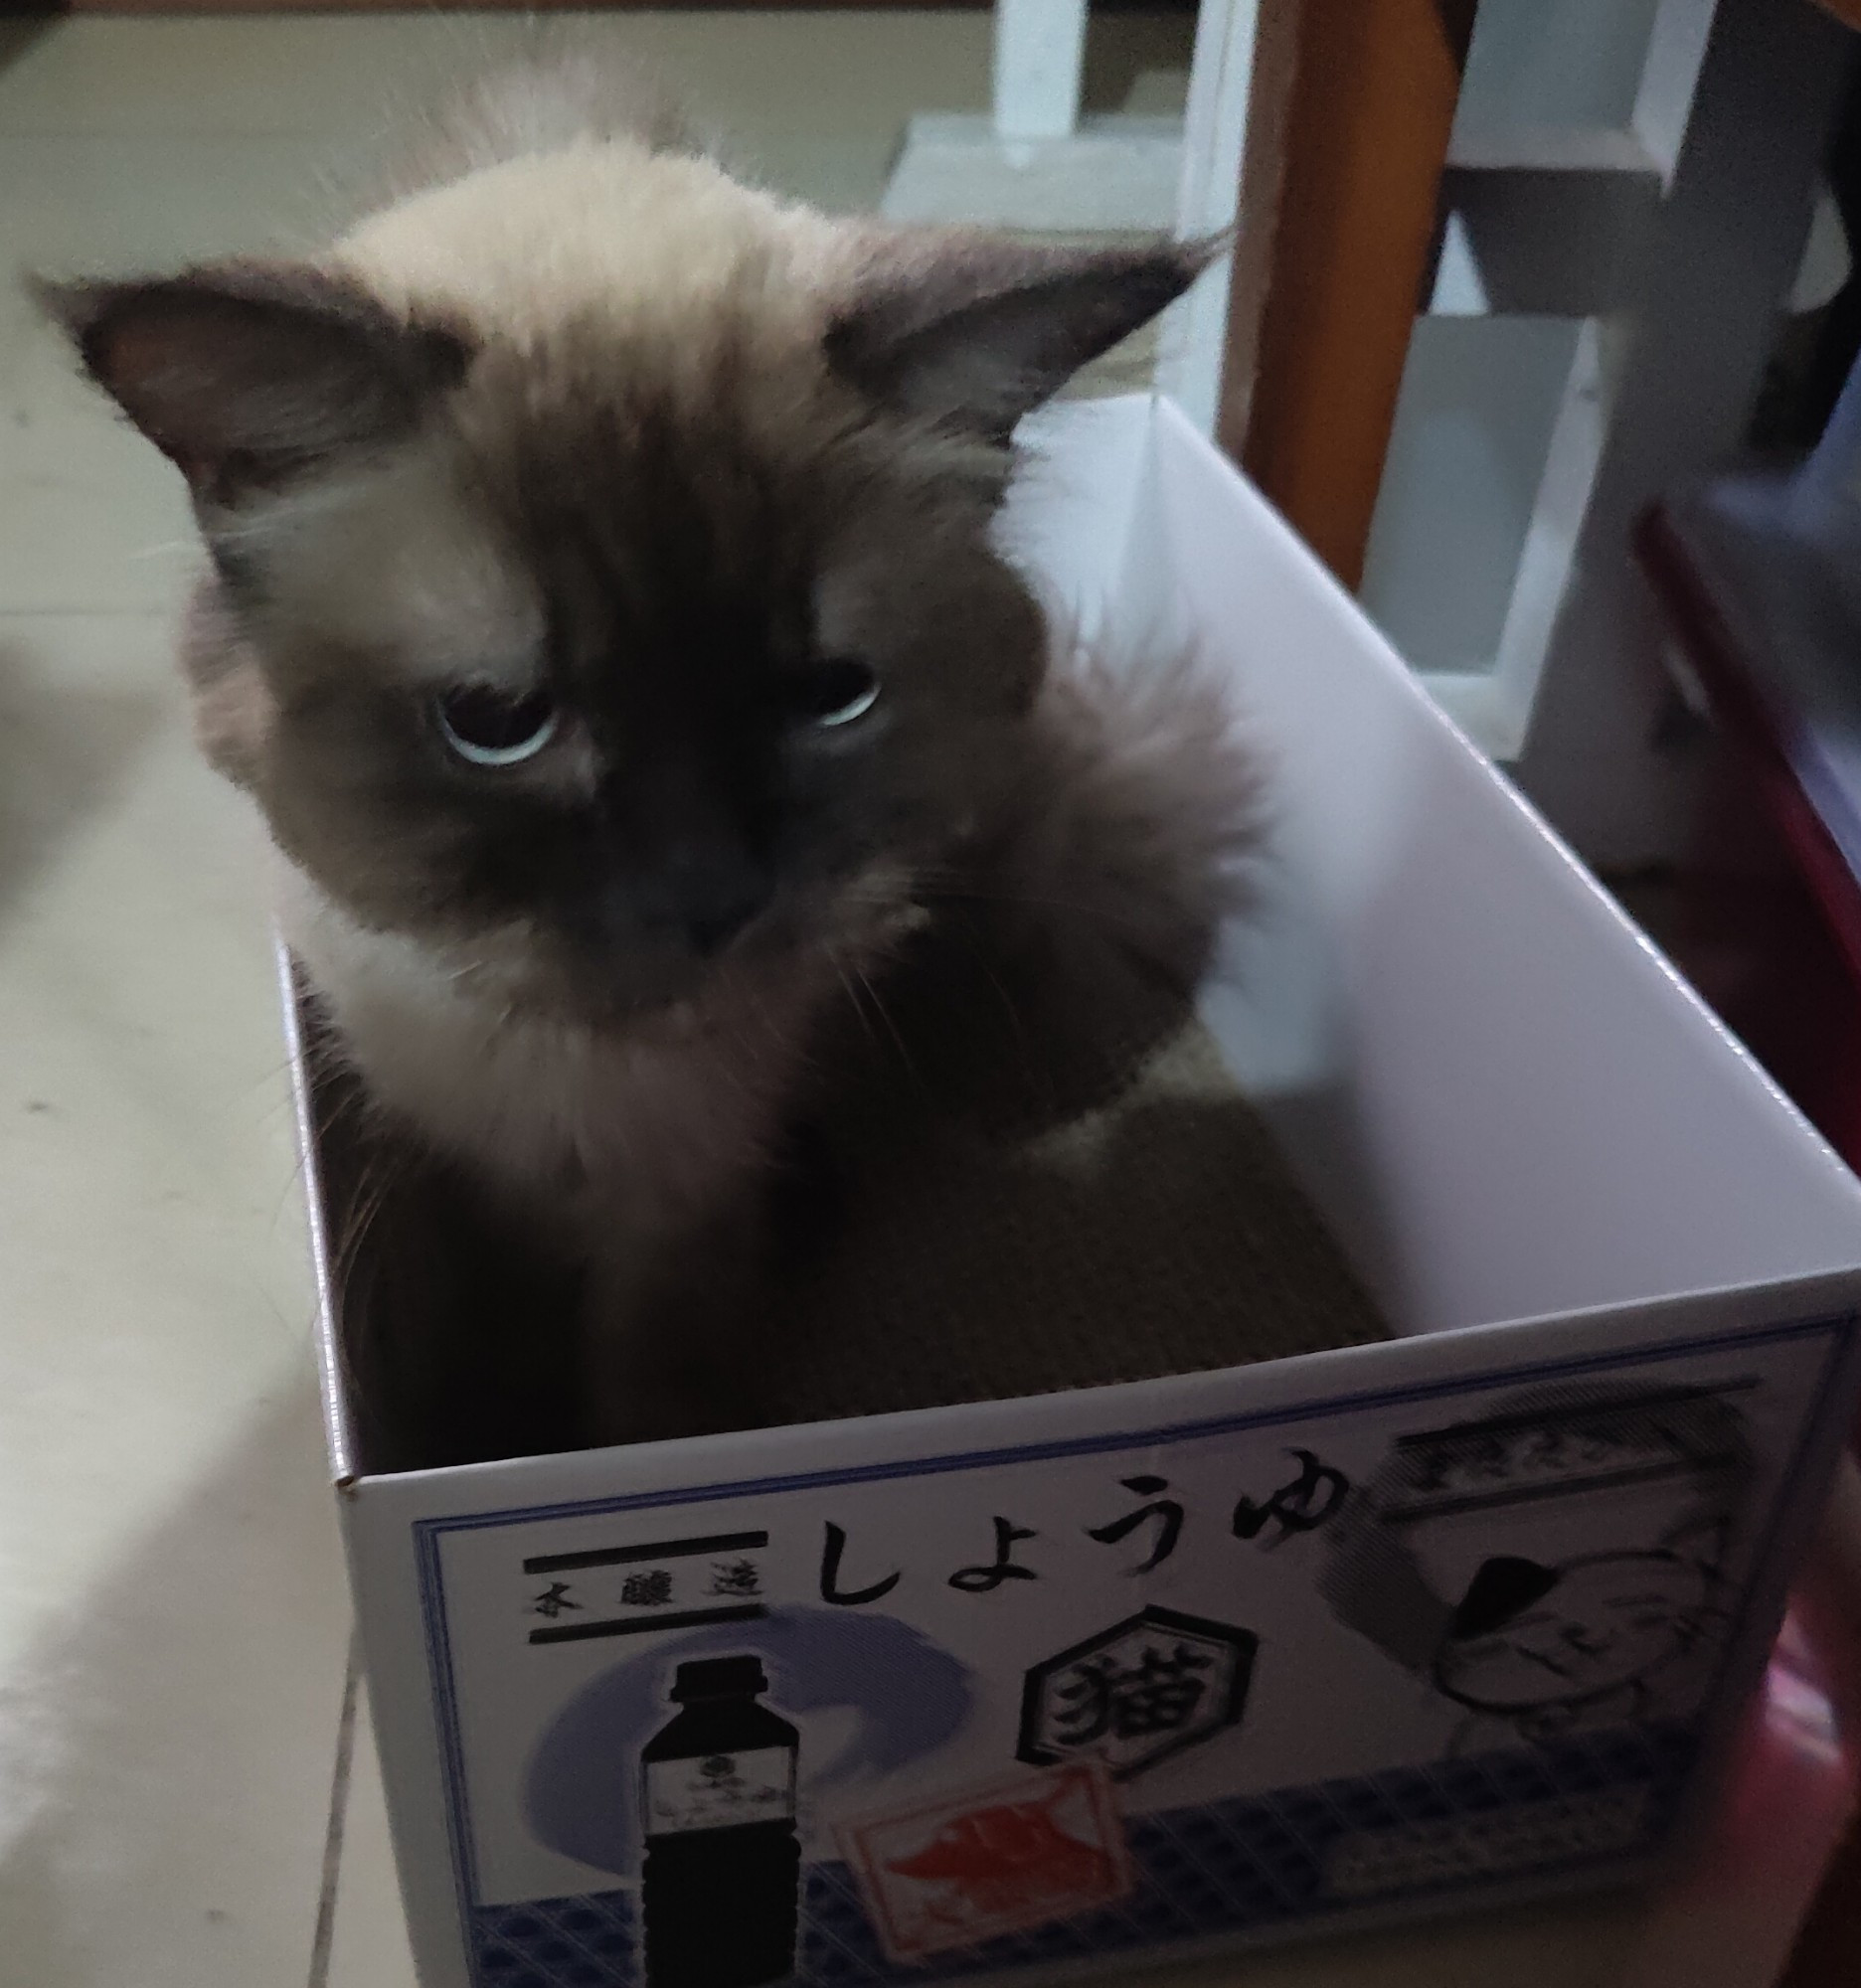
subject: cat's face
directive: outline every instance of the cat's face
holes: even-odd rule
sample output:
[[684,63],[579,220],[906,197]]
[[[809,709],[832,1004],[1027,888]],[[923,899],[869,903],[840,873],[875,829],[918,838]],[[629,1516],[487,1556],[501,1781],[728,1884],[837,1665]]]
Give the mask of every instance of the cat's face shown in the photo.
[[850,969],[897,929],[925,878],[986,813],[1039,676],[1044,633],[1025,592],[986,544],[987,498],[962,478],[831,421],[822,408],[770,429],[729,403],[668,409],[649,389],[601,391],[541,357],[487,352],[417,436],[372,468],[347,471],[217,535],[222,596],[259,660],[263,718],[246,747],[250,779],[285,852],[356,919],[423,939],[472,980],[523,999],[597,1013],[683,999],[718,968],[837,949]]
[[392,307],[352,271],[228,269],[66,296],[89,368],[189,476],[215,569],[193,671],[209,750],[261,804],[282,850],[355,924],[411,938],[447,972],[510,1003],[601,1018],[689,1002],[712,977],[798,956],[856,966],[894,935],[1016,771],[1019,731],[1041,679],[1044,633],[1033,601],[988,543],[1012,416],[1182,286],[1194,259],[1176,250],[1067,260],[957,248],[827,297],[748,309],[736,284],[670,330],[585,309],[515,337],[467,299]]

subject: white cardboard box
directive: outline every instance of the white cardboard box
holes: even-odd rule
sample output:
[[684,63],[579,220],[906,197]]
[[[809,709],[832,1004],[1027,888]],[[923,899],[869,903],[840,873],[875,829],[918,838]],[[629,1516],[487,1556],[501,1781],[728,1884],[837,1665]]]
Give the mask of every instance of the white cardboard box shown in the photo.
[[[379,1476],[354,1451],[332,1339],[326,1370],[331,1443],[412,1937],[427,1988],[639,1983],[640,1746],[666,1725],[677,1662],[754,1652],[799,1741],[800,1978],[821,1987],[1133,1959],[1638,1875],[1686,1824],[1775,1632],[1791,1564],[1854,1407],[1861,1202],[1855,1181],[1481,757],[1440,718],[1385,643],[1262,500],[1167,405],[1132,399],[1069,407],[1043,424],[1004,530],[1063,602],[1117,650],[1191,634],[1234,675],[1275,774],[1274,864],[1264,911],[1234,937],[1204,1016],[1401,1337],[1388,1342],[1175,1380],[681,1442]],[[677,1764],[686,1821],[715,1822],[758,1763],[727,1754]],[[719,1923],[748,1910],[727,1873],[714,1881]]]

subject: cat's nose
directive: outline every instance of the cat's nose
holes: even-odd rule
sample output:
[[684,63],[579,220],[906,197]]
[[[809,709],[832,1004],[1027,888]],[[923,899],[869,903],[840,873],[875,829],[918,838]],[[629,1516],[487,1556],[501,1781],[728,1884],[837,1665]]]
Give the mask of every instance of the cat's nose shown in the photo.
[[768,903],[769,893],[765,886],[745,884],[744,888],[707,897],[702,904],[689,907],[685,916],[686,929],[694,950],[707,957],[719,952],[746,927]]
[[692,947],[700,956],[713,956],[739,935],[771,901],[772,882],[762,865],[743,860],[689,860],[676,866],[670,882],[669,911]]

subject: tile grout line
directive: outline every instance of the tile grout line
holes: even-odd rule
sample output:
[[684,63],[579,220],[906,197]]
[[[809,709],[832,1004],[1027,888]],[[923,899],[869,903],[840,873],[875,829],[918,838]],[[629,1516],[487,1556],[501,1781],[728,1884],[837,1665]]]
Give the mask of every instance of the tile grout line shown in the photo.
[[329,1809],[322,1858],[318,1902],[306,1988],[328,1988],[335,1926],[336,1904],[354,1752],[360,1674],[359,1635],[352,1630],[347,1658],[332,1775]]

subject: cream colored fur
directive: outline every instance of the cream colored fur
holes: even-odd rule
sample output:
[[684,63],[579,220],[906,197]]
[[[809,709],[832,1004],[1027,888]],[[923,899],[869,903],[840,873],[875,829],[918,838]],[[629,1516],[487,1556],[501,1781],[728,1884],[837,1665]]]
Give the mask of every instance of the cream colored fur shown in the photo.
[[743,186],[705,158],[649,151],[642,143],[622,138],[581,142],[559,152],[513,158],[426,191],[366,221],[338,245],[334,258],[394,306],[451,304],[523,346],[594,312],[623,332],[653,337],[671,351],[702,344],[702,308],[728,294],[754,305],[772,344],[822,316],[833,276],[857,259],[864,231]]
[[520,689],[535,679],[545,617],[532,580],[488,536],[486,520],[461,500],[459,475],[444,437],[428,434],[378,459],[333,471],[252,511],[220,534],[223,545],[261,551],[271,578],[255,612],[259,623],[286,630],[293,640],[382,657],[416,681],[454,682],[465,657],[476,679]]
[[[765,1161],[780,1109],[794,1086],[806,1014],[821,992],[803,973],[774,988],[761,977],[755,1001],[731,1001],[728,989],[623,1034],[513,1006],[496,944],[476,943],[468,954],[362,927],[296,869],[285,866],[280,891],[280,922],[378,1100],[403,1114],[433,1142],[495,1182],[532,1217],[569,1228],[671,1241]],[[521,932],[506,935],[513,962],[524,952]]]

